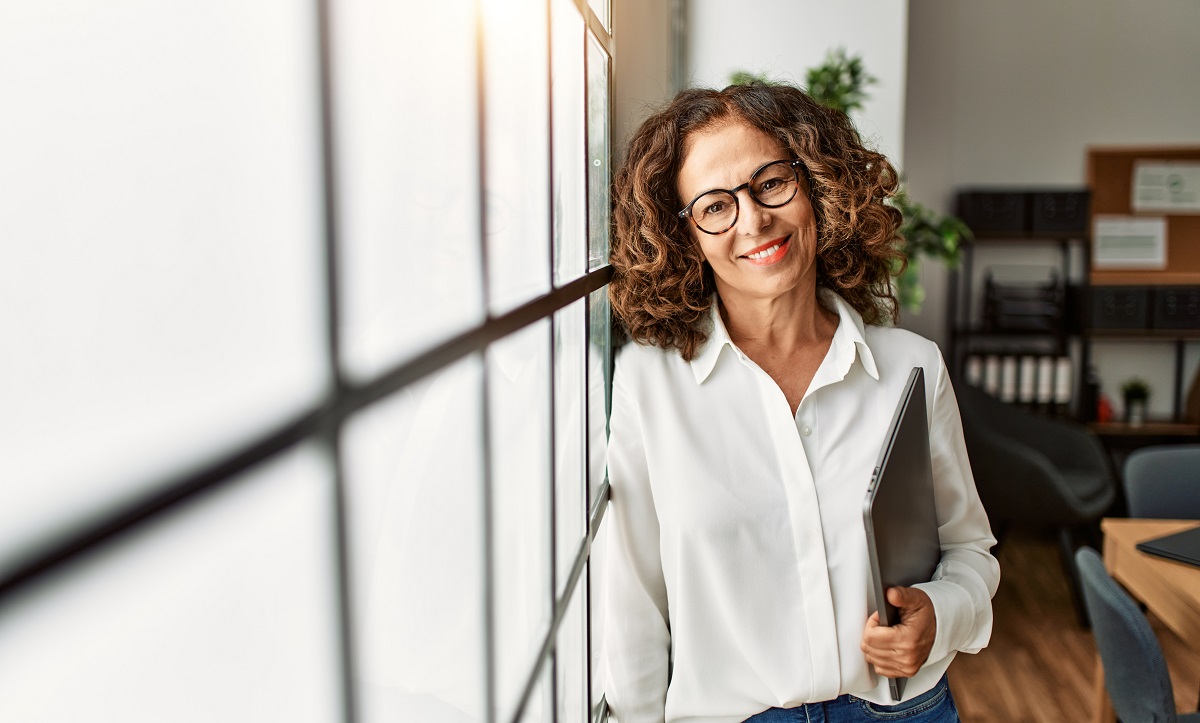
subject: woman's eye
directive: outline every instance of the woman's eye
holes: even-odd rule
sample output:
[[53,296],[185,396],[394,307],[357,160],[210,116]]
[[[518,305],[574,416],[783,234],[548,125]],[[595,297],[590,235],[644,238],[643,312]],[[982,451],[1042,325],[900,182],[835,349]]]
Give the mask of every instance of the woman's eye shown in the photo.
[[706,215],[716,215],[723,212],[726,206],[725,202],[716,202],[704,207],[703,212]]
[[768,179],[761,184],[760,188],[760,192],[768,192],[777,188],[782,183],[782,179]]

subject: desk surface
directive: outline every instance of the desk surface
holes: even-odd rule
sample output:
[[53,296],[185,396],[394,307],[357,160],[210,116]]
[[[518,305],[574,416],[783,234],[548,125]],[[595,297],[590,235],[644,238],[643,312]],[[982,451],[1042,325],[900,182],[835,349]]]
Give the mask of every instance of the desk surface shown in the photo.
[[[1200,521],[1105,518],[1101,524],[1104,535],[1104,562],[1110,573],[1187,644],[1200,651],[1200,568],[1138,551],[1135,546],[1140,542],[1200,526]],[[1097,658],[1094,686],[1094,705],[1092,722],[1097,723],[1114,723],[1116,719],[1105,691],[1102,666]]]
[[1136,549],[1137,543],[1200,525],[1200,520],[1157,520],[1108,518],[1103,520],[1101,526],[1104,533],[1104,561],[1112,576],[1124,585],[1134,597],[1138,598],[1184,641],[1200,651],[1200,568],[1141,552]]

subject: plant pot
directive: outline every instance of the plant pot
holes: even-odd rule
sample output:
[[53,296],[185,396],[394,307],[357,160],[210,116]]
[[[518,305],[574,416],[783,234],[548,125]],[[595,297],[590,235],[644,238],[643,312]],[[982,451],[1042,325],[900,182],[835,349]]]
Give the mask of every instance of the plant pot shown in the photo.
[[1145,421],[1146,416],[1147,400],[1143,398],[1126,399],[1126,422],[1132,426],[1141,426]]

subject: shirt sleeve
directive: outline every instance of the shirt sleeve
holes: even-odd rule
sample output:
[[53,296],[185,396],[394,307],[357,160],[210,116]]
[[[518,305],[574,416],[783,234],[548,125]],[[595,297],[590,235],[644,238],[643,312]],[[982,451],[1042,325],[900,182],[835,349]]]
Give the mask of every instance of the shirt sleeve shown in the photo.
[[930,444],[936,507],[942,556],[931,582],[914,585],[929,595],[934,607],[937,626],[934,643],[928,661],[937,661],[956,651],[974,653],[985,647],[990,639],[993,621],[991,601],[997,589],[1000,574],[998,562],[989,552],[995,540],[975,486],[965,445],[958,406],[944,362],[939,353],[937,379],[934,392],[930,422]]
[[665,701],[669,675],[670,638],[667,597],[659,546],[659,525],[651,489],[637,404],[628,386],[627,372],[619,356],[614,378],[608,452],[608,471],[611,495],[608,510],[608,539],[606,581],[605,655],[607,683],[604,692],[614,718],[621,723],[662,723],[665,716]]

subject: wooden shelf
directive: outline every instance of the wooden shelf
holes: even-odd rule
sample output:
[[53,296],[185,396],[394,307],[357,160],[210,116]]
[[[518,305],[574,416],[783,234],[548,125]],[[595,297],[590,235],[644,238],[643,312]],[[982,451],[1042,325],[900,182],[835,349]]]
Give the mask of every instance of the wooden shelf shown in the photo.
[[994,329],[990,330],[979,327],[960,327],[955,329],[955,333],[967,337],[985,338],[990,337],[1002,338],[1017,337],[1034,337],[1055,339],[1066,332],[1061,329],[1045,329],[1039,330],[1017,329]]
[[974,232],[973,238],[967,240],[968,243],[980,242],[997,243],[1047,243],[1067,241],[1086,241],[1090,234],[1086,231],[1055,232],[1051,231],[1002,232],[989,231]]
[[1133,425],[1123,422],[1088,422],[1088,428],[1099,436],[1176,436],[1181,437],[1200,436],[1200,425],[1185,423],[1151,421],[1138,425]]
[[1085,330],[1085,334],[1095,340],[1130,341],[1157,341],[1200,340],[1200,329],[1116,329],[1093,328]]
[[1098,270],[1092,269],[1089,275],[1089,281],[1092,286],[1195,286],[1200,285],[1200,272],[1187,271],[1129,270]]

